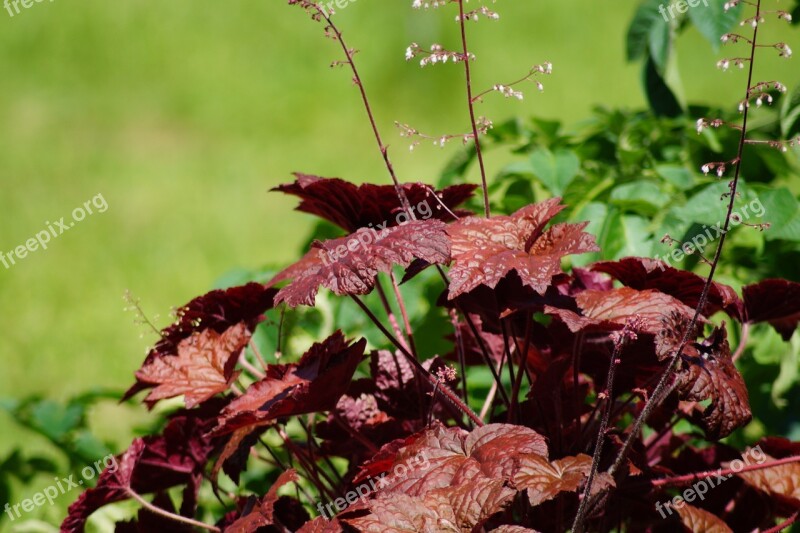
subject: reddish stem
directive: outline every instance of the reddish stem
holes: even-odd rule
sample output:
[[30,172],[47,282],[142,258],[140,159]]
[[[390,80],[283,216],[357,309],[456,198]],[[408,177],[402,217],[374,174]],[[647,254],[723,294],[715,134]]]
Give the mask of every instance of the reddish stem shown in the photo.
[[333,22],[328,14],[317,3],[309,3],[317,12],[321,18],[325,20],[329,28],[334,34],[341,47],[353,74],[353,81],[357,85],[375,137],[386,167],[390,175],[399,199],[404,210],[408,213],[411,218],[415,218],[411,210],[409,201],[396,175],[392,164],[388,154],[388,148],[383,142],[376,123],[372,109],[357,68],[353,60],[353,53],[347,46],[339,29]]
[[469,61],[469,54],[467,42],[464,12],[464,0],[458,0],[459,10],[459,21],[462,44],[463,61],[465,68],[466,87],[470,119],[475,147],[480,170],[483,191],[485,216],[490,218],[490,209],[486,174],[482,154],[474,108],[474,102],[472,92],[471,75]]
[[718,475],[727,475],[759,470],[796,462],[800,462],[800,456],[789,457],[759,464],[749,465],[739,469],[730,468],[671,477],[653,480],[650,482],[654,487],[687,485],[697,481]]
[[[749,106],[744,106],[742,128],[737,152],[735,173],[730,188],[730,196],[723,230],[715,254],[710,271],[705,283],[693,317],[674,355],[663,372],[659,382],[634,425],[609,472],[612,476],[623,463],[634,441],[652,412],[660,403],[662,399],[662,394],[668,385],[674,369],[683,354],[683,350],[689,341],[698,319],[707,302],[709,291],[717,268],[730,226],[731,217],[735,203],[741,168],[741,162],[746,139]],[[754,61],[758,29],[757,25],[753,31],[753,41],[751,47],[746,93],[745,99],[749,93],[752,82]],[[760,18],[760,8],[761,0],[757,0],[755,5],[756,9],[756,19]]]

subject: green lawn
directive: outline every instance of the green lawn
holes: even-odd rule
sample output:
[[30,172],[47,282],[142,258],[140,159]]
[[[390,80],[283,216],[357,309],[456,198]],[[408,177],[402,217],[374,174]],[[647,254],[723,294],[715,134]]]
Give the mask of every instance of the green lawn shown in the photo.
[[[41,393],[60,398],[94,386],[127,387],[153,337],[126,311],[122,296],[128,288],[160,326],[169,322],[170,309],[205,291],[227,270],[285,264],[300,253],[299,242],[310,228],[310,218],[292,211],[294,201],[266,191],[298,171],[384,183],[388,180],[348,71],[328,68],[340,52],[302,12],[283,1],[222,3],[210,0],[38,2],[12,18],[0,9],[0,251],[8,252],[99,193],[107,200],[108,211],[94,214],[8,270],[0,266],[0,316],[4,317],[0,351],[6,363],[0,375],[0,397]],[[559,118],[571,124],[585,117],[594,105],[642,107],[638,65],[624,64],[624,35],[635,3],[581,2],[497,2],[502,20],[470,25],[477,88],[518,78],[531,65],[549,59],[555,67],[542,95],[529,86],[524,102],[489,96],[479,111],[499,121],[515,114]],[[457,146],[440,149],[424,145],[411,153],[392,125],[396,119],[433,134],[467,131],[462,70],[451,64],[424,69],[403,60],[405,47],[412,41],[457,46],[452,12],[413,12],[410,1],[359,0],[335,15],[352,47],[360,49],[357,60],[400,177],[406,180],[433,180]],[[714,69],[715,57],[697,33],[690,33],[679,48],[689,98],[732,104],[740,84]],[[0,454],[25,437],[7,419],[0,419]],[[104,433],[121,434],[126,426],[109,409]],[[795,69],[781,80],[792,86],[800,79]],[[489,155],[489,169],[497,169],[505,162]]]

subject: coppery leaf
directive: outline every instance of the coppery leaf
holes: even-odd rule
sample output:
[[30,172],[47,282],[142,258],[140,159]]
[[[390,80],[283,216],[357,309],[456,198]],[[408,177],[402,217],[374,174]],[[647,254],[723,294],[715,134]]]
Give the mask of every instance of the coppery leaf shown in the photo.
[[[161,330],[161,339],[148,354],[142,366],[147,366],[157,359],[176,355],[179,343],[194,333],[210,329],[220,333],[241,322],[245,323],[251,332],[263,318],[263,314],[273,307],[273,299],[277,291],[258,283],[248,283],[248,284],[223,290],[215,290],[194,299],[176,311],[177,319],[174,324]],[[124,395],[123,400],[131,397],[140,391],[148,388],[146,384],[137,382]]]
[[432,264],[446,263],[450,256],[450,243],[444,231],[445,223],[435,220],[413,221],[377,232],[370,229],[363,229],[346,237],[315,243],[312,248],[301,260],[285,269],[270,281],[270,286],[289,279],[294,280],[279,291],[275,298],[276,303],[283,301],[293,307],[300,305],[314,305],[316,295],[320,286],[324,286],[339,296],[367,294],[373,289],[378,272],[389,272],[394,265],[407,266],[416,258],[422,259]]
[[[793,500],[794,506],[800,507],[800,462],[789,463],[755,470],[736,472],[737,476],[745,480],[748,484],[765,493],[772,496],[778,496],[785,499]],[[763,453],[766,463],[776,460]],[[730,463],[722,464],[726,468],[730,467]]]
[[713,514],[705,510],[690,505],[683,502],[681,505],[675,506],[683,524],[691,533],[733,533],[731,528],[723,521]]
[[673,297],[655,290],[640,291],[626,287],[609,290],[611,291],[586,290],[576,295],[576,302],[583,314],[579,315],[569,310],[546,306],[545,313],[554,315],[563,321],[572,332],[588,330],[611,331],[623,328],[630,318],[638,316],[640,324],[639,332],[655,334],[663,330],[663,320],[675,312],[690,318],[694,315],[693,310]]
[[713,440],[723,438],[736,429],[748,423],[752,417],[746,384],[733,363],[724,322],[721,328],[716,328],[708,339],[700,344],[694,343],[694,354],[684,353],[681,363],[681,367],[676,377],[677,390],[681,399],[700,402],[711,399],[711,403],[703,412],[702,423],[708,437]]
[[156,386],[146,398],[146,402],[153,404],[162,399],[183,395],[186,407],[191,408],[219,393],[226,391],[238,374],[233,371],[240,352],[250,340],[251,335],[243,321],[220,334],[211,328],[193,334],[179,343],[177,350],[177,356],[157,358],[136,372],[137,380],[145,386]]
[[520,460],[519,468],[514,475],[513,481],[516,487],[520,490],[526,489],[531,505],[536,506],[557,496],[562,492],[575,492],[589,473],[592,462],[591,457],[583,454],[573,457],[567,457],[551,462],[541,455],[530,454],[523,456]]
[[[531,429],[522,426],[503,424],[488,424],[469,433],[455,428],[445,428],[438,424],[419,435],[413,443],[403,448],[398,452],[389,474],[382,480],[381,491],[387,493],[402,493],[414,496],[422,496],[433,490],[472,482],[478,479],[510,480],[515,469],[515,461],[521,456],[528,454],[547,455],[547,447],[543,437]],[[397,472],[397,465],[407,465],[401,472]]]
[[545,225],[565,207],[560,205],[560,198],[556,198],[525,207],[510,216],[497,216],[489,218],[470,217],[461,219],[446,228],[452,240],[453,265],[449,273],[451,281],[448,298],[452,299],[481,285],[492,288],[511,271],[516,271],[524,284],[543,294],[556,274],[561,273],[561,258],[570,254],[599,251],[593,236],[582,231],[587,224],[558,224],[544,232]]

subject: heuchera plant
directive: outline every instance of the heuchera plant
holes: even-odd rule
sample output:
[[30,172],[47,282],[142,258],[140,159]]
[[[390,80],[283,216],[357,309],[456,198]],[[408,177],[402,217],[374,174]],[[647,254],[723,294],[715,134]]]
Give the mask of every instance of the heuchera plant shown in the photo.
[[[212,291],[185,304],[146,357],[126,398],[145,391],[149,408],[168,398],[182,397],[185,406],[169,415],[160,433],[136,439],[118,458],[119,469],[106,473],[74,503],[60,530],[79,533],[94,510],[116,502],[133,499],[141,506],[137,517],[117,524],[117,531],[298,531],[302,532],[575,531],[777,531],[794,522],[800,512],[800,444],[772,436],[752,444],[764,461],[735,468],[751,451],[719,442],[752,419],[747,385],[735,365],[747,339],[733,350],[728,340],[729,326],[768,323],[787,341],[800,322],[800,284],[773,278],[736,290],[713,279],[732,219],[745,145],[767,144],[780,149],[789,143],[748,139],[746,126],[751,101],[761,105],[782,84],[752,80],[760,27],[768,13],[786,19],[788,13],[762,10],[761,0],[747,2],[746,34],[726,34],[722,41],[747,45],[746,55],[719,64],[743,66],[748,73],[740,125],[701,117],[696,127],[732,127],[741,134],[737,152],[726,161],[710,162],[702,169],[730,178],[724,226],[706,278],[642,256],[563,269],[567,257],[600,250],[585,224],[553,221],[565,207],[557,197],[524,206],[509,215],[492,215],[480,139],[492,125],[474,109],[491,92],[522,99],[521,85],[553,72],[550,62],[534,66],[520,80],[473,92],[466,21],[498,16],[486,6],[468,11],[464,0],[414,1],[414,7],[455,8],[461,43],[457,50],[411,44],[405,56],[426,65],[453,62],[464,68],[469,129],[463,134],[424,135],[404,123],[399,129],[416,145],[420,139],[463,140],[476,157],[482,181],[483,213],[478,216],[462,208],[478,187],[464,183],[441,188],[398,180],[379,132],[353,54],[325,6],[307,0],[289,0],[324,26],[326,35],[338,42],[362,99],[392,184],[352,184],[344,180],[300,174],[277,190],[300,198],[299,209],[339,227],[339,237],[313,242],[305,256],[267,281]],[[333,325],[295,359],[287,335],[318,301],[321,288],[352,302],[384,340],[355,339]],[[417,340],[403,292],[424,276],[439,286],[426,297],[433,314],[449,320],[449,351],[438,354]],[[680,503],[672,498],[691,484],[714,477],[727,480],[693,501]],[[201,492],[210,488],[225,512],[214,515],[198,506]],[[275,339],[273,353],[262,353],[254,335],[265,327]],[[788,57],[788,45],[771,46]],[[341,315],[342,329],[355,323]]]

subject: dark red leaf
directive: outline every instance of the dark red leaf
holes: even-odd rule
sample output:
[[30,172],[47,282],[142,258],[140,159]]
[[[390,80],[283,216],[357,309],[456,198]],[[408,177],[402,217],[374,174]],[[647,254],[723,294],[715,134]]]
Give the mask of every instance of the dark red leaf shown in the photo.
[[211,328],[193,334],[179,343],[176,357],[158,357],[135,373],[139,383],[155,387],[145,399],[151,405],[162,399],[183,395],[187,409],[191,408],[221,392],[228,390],[230,384],[238,375],[234,370],[240,352],[249,342],[251,335],[243,321],[220,334]]
[[447,263],[450,256],[450,243],[444,231],[445,223],[435,220],[410,221],[400,226],[385,229],[380,233],[366,229],[342,238],[321,242],[315,242],[311,249],[301,260],[282,271],[269,282],[270,286],[289,279],[294,280],[279,291],[275,298],[276,303],[283,301],[293,307],[303,304],[313,306],[319,287],[324,286],[338,295],[358,295],[372,292],[378,272],[389,272],[394,265],[408,266],[416,257],[433,264]]
[[130,498],[127,491],[129,487],[141,495],[160,492],[177,485],[186,485],[180,514],[191,516],[196,505],[196,496],[202,474],[211,454],[220,442],[208,436],[209,430],[213,427],[214,419],[208,418],[209,414],[219,410],[222,403],[211,400],[198,409],[179,411],[171,419],[160,435],[135,439],[127,451],[117,459],[118,469],[108,468],[101,474],[95,487],[84,492],[70,508],[68,515],[61,527],[62,533],[82,533],[87,518],[96,510],[105,505]]
[[342,533],[343,529],[338,520],[334,519],[330,521],[323,517],[318,517],[313,520],[304,524],[301,528],[297,530],[297,533]]
[[375,499],[369,501],[370,514],[363,517],[343,520],[347,523],[366,533],[408,533],[414,531],[446,532],[459,533],[472,530],[492,515],[501,510],[513,499],[515,491],[505,486],[502,480],[494,480],[483,478],[467,484],[430,491],[423,497],[416,497],[401,493],[393,494],[382,493]]
[[586,224],[558,224],[545,231],[545,226],[562,208],[559,197],[543,202],[525,207],[510,216],[497,216],[489,218],[470,217],[461,219],[448,227],[447,232],[451,236],[453,263],[449,273],[451,280],[448,298],[452,299],[481,285],[492,288],[511,271],[516,271],[524,284],[543,295],[554,276],[562,272],[561,261],[564,256],[599,250],[592,235],[582,231]]
[[[534,431],[522,426],[502,424],[488,424],[469,433],[455,428],[445,428],[438,424],[425,431],[411,444],[400,450],[395,459],[393,468],[382,482],[380,491],[388,493],[402,493],[414,496],[423,496],[431,490],[455,486],[484,478],[509,481],[515,470],[515,464],[523,454],[547,455],[547,448],[544,438]],[[399,473],[397,465],[406,465],[407,472]]]
[[[296,180],[292,183],[283,185],[272,189],[297,196],[302,200],[297,210],[318,216],[339,226],[349,233],[372,225],[379,229],[397,225],[407,218],[401,214],[402,210],[395,187],[390,185],[363,184],[359,186],[338,178],[324,178],[295,172]],[[402,188],[417,219],[435,218],[446,221],[452,220],[452,216],[441,206],[440,201],[452,211],[459,205],[471,197],[477,186],[469,184],[463,184],[451,186],[435,193],[439,200],[432,197],[433,188],[421,183],[402,183]],[[469,211],[454,211],[457,216],[471,214]]]
[[215,434],[228,433],[241,428],[264,425],[279,417],[329,410],[335,407],[340,397],[346,392],[356,368],[362,359],[366,343],[365,339],[349,345],[341,332],[337,331],[322,343],[315,343],[304,355],[299,362],[282,365],[269,365],[266,377],[250,386],[244,395],[232,401],[222,412]]
[[[251,332],[263,318],[263,313],[273,307],[273,299],[277,291],[258,283],[249,283],[245,285],[224,290],[215,290],[194,299],[176,311],[178,321],[161,331],[161,339],[148,354],[143,364],[144,367],[158,358],[176,355],[179,343],[194,333],[208,329],[221,333],[242,321]],[[137,382],[124,394],[123,401],[131,397],[140,391],[148,388],[147,384]]]
[[248,514],[241,517],[225,529],[225,533],[254,533],[261,527],[274,524],[276,520],[274,507],[278,499],[277,490],[288,483],[298,481],[296,470],[290,469],[283,472],[260,501],[258,505]]
[[782,337],[786,342],[790,339],[800,321],[800,283],[779,279],[768,279],[756,284],[745,286],[742,291],[743,295],[746,321],[750,323],[768,322]]
[[[626,286],[638,290],[654,289],[674,297],[692,309],[696,309],[706,280],[694,273],[674,268],[656,260],[639,257],[627,257],[617,261],[598,262],[592,265],[592,270],[609,274]],[[710,316],[722,309],[732,317],[741,320],[742,314],[742,302],[732,287],[714,281],[709,290],[707,303],[703,315]]]
[[732,358],[724,322],[721,328],[716,328],[708,339],[701,344],[695,343],[685,351],[677,377],[677,390],[681,399],[699,402],[711,399],[711,403],[703,412],[701,422],[710,440],[718,440],[727,436],[736,429],[748,423],[752,418],[747,388],[741,375],[735,367]]
[[639,316],[640,322],[639,332],[655,334],[663,330],[663,320],[675,313],[691,318],[694,314],[693,310],[673,297],[655,290],[646,290],[640,291],[626,287],[609,290],[611,291],[586,290],[578,294],[575,299],[583,314],[581,315],[566,309],[560,309],[550,306],[545,307],[545,313],[555,315],[566,324],[572,332],[587,330],[602,331],[621,329],[631,318]]

